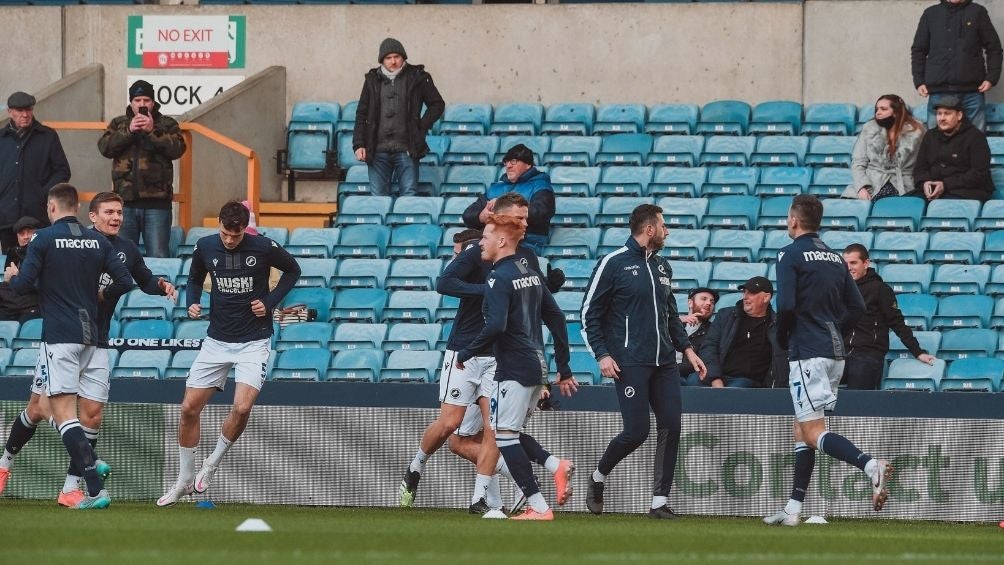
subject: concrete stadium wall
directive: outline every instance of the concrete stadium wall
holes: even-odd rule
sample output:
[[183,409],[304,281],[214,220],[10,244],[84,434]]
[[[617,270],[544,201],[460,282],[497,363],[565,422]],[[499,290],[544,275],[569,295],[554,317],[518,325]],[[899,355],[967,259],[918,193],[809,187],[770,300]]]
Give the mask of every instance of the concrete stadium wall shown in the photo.
[[33,93],[63,77],[62,54],[62,9],[58,7],[0,7],[0,19],[3,23],[3,44],[0,50],[0,100],[5,106],[7,98],[11,93],[18,90]]

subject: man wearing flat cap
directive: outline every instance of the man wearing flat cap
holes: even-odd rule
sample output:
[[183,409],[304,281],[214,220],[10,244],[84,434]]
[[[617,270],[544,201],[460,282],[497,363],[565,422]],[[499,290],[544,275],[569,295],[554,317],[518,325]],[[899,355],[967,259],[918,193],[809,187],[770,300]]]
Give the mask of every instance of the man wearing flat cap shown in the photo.
[[738,288],[744,296],[733,306],[723,308],[718,312],[700,351],[700,356],[708,369],[704,384],[714,387],[767,388],[787,388],[789,368],[786,351],[778,343],[776,332],[776,317],[770,303],[774,292],[771,282],[766,277],[758,276],[750,279]]
[[941,198],[958,199],[969,199],[985,201],[991,198],[994,190],[990,172],[990,149],[986,138],[982,131],[973,126],[965,116],[961,100],[954,96],[943,96],[934,104],[937,127],[926,132],[919,147],[914,170],[915,194],[930,201]]
[[[679,316],[685,327],[691,343],[695,350],[699,352],[710,329],[715,307],[720,297],[718,291],[704,287],[689,289],[687,302],[688,308],[686,313]],[[695,370],[689,361],[682,354],[678,352],[677,361],[681,380],[681,384],[699,384]],[[693,375],[693,379],[689,378]]]
[[509,149],[505,154],[502,161],[505,171],[498,181],[492,184],[484,194],[478,196],[477,200],[466,209],[463,215],[465,225],[472,229],[483,229],[488,217],[493,211],[495,199],[508,192],[520,193],[529,203],[528,227],[523,245],[529,246],[539,257],[548,240],[551,220],[555,213],[555,197],[549,175],[537,169],[534,165],[534,154],[525,144],[517,144]]
[[160,105],[155,100],[155,87],[147,81],[137,80],[128,89],[129,103],[125,115],[112,119],[97,144],[102,155],[113,160],[111,176],[114,190],[124,201],[121,236],[139,245],[141,234],[147,257],[168,257],[170,232],[172,221],[173,181],[173,160],[180,158],[185,151],[186,146],[178,124],[174,119],[159,113]]
[[22,216],[29,216],[46,219],[46,205],[48,190],[56,184],[70,180],[70,168],[58,135],[55,131],[36,120],[34,116],[35,97],[23,92],[14,92],[7,100],[8,121],[0,132],[0,247],[5,252],[18,244],[13,225]]

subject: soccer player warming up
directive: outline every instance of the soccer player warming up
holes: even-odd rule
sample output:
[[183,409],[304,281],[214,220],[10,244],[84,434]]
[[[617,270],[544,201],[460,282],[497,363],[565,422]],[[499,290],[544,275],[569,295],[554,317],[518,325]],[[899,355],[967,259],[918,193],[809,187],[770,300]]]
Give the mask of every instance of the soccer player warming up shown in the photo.
[[815,196],[799,195],[794,198],[788,213],[787,228],[793,242],[778,252],[777,276],[778,284],[778,342],[789,351],[789,384],[795,415],[793,428],[795,457],[793,484],[790,500],[782,510],[763,519],[769,525],[798,526],[801,509],[814,466],[816,449],[863,470],[870,478],[873,488],[873,509],[880,512],[888,496],[887,488],[893,469],[887,461],[876,459],[864,453],[845,437],[826,430],[825,411],[834,409],[844,366],[843,332],[850,329],[864,312],[864,302],[840,253],[833,252],[817,235],[823,216],[822,204]]
[[[182,403],[179,430],[180,471],[177,481],[157,502],[158,506],[174,505],[182,496],[207,490],[224,456],[246,427],[250,413],[266,377],[272,331],[271,313],[293,287],[301,272],[295,258],[267,237],[244,234],[250,219],[249,211],[240,202],[230,201],[219,212],[219,233],[198,239],[193,255],[187,290],[188,315],[197,320],[201,315],[200,298],[205,277],[210,274],[212,281],[210,322],[206,338],[190,370]],[[233,406],[224,423],[215,448],[196,476],[195,470],[197,450],[200,438],[200,415],[214,391],[223,390],[230,367],[235,368],[236,387]],[[282,274],[274,290],[268,291],[270,267],[276,267]]]

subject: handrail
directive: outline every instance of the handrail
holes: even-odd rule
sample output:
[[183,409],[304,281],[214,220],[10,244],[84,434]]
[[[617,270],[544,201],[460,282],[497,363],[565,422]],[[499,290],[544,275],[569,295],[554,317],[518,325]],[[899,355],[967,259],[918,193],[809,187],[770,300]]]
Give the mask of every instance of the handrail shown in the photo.
[[[260,161],[256,153],[248,147],[224,135],[201,124],[190,122],[179,123],[186,145],[185,153],[181,156],[179,169],[180,180],[178,190],[173,196],[173,201],[179,203],[179,222],[186,231],[192,226],[192,188],[193,166],[192,154],[193,150],[192,133],[197,133],[247,158],[247,199],[254,213],[259,212],[260,179]],[[46,121],[45,125],[57,130],[104,130],[107,126],[106,122],[80,121]],[[80,192],[81,201],[88,201],[95,196],[97,192]]]

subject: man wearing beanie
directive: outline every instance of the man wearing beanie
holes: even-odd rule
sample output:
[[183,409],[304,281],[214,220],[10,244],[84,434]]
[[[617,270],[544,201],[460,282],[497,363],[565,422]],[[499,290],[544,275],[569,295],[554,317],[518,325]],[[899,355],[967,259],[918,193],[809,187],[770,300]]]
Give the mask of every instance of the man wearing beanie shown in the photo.
[[[16,221],[24,216],[46,219],[46,203],[49,189],[56,184],[69,181],[70,167],[56,131],[40,123],[34,116],[35,97],[23,92],[15,92],[7,99],[7,112],[10,119],[0,127],[0,247],[4,253],[18,246],[16,232],[13,228]],[[47,221],[41,225],[48,225]]]
[[529,203],[528,229],[523,243],[540,256],[549,238],[550,223],[555,211],[555,198],[549,175],[535,168],[533,152],[523,144],[517,144],[508,150],[503,158],[504,173],[500,179],[489,187],[485,194],[479,195],[476,201],[469,206],[463,215],[465,226],[474,229],[483,229],[487,218],[493,211],[495,199],[508,192],[520,193]]
[[167,257],[169,253],[169,238],[172,221],[173,180],[173,160],[181,157],[186,148],[178,123],[159,112],[160,105],[155,101],[155,88],[148,82],[139,79],[130,86],[128,94],[130,102],[125,114],[112,120],[97,143],[102,155],[113,160],[112,169],[113,190],[124,200],[123,220],[120,235],[139,245],[141,233],[147,257]]
[[[417,194],[419,161],[429,150],[425,138],[428,131],[444,112],[445,104],[430,75],[422,65],[407,64],[407,52],[398,40],[389,37],[380,44],[378,56],[379,66],[370,70],[365,77],[357,108],[353,138],[353,148],[357,159],[368,164],[371,192],[375,195],[390,195],[392,178],[397,178],[401,196]],[[422,115],[423,104],[427,110]]]

